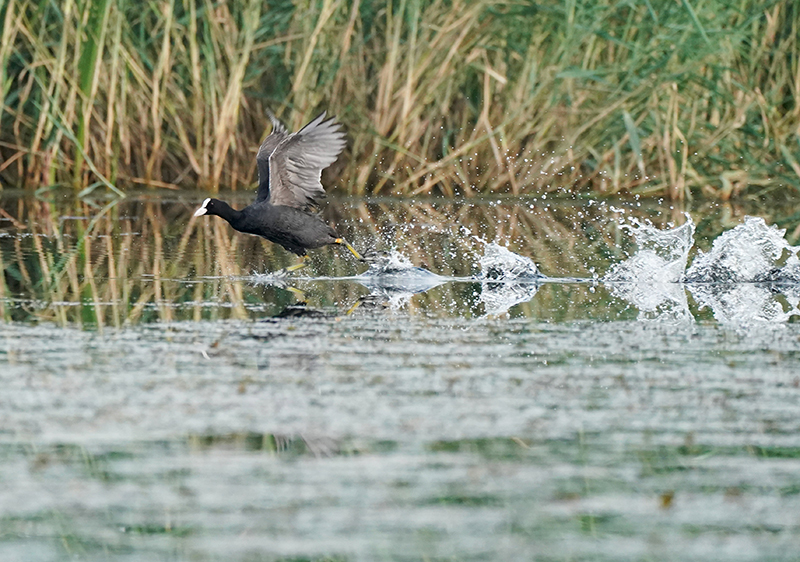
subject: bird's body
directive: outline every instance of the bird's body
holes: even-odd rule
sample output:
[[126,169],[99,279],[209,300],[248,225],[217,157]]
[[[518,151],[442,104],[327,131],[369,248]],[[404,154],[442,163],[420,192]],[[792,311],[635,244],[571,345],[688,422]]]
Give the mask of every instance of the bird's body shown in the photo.
[[273,129],[261,145],[257,157],[259,184],[255,202],[241,210],[235,210],[223,201],[211,198],[205,200],[194,216],[217,215],[224,219],[237,231],[260,236],[300,256],[306,256],[306,249],[314,249],[330,244],[343,244],[360,260],[358,253],[312,210],[325,193],[320,181],[321,171],[335,161],[345,145],[344,135],[339,129],[339,124],[332,118],[325,120],[325,112],[295,133],[289,134],[285,126],[270,113]]
[[228,221],[235,230],[249,234],[257,235],[282,246],[287,250],[301,256],[306,255],[306,249],[315,249],[330,244],[337,243],[338,236],[335,230],[317,216],[293,207],[271,204],[267,201],[256,202],[238,212],[222,201],[211,199],[206,204],[206,214],[215,214]]

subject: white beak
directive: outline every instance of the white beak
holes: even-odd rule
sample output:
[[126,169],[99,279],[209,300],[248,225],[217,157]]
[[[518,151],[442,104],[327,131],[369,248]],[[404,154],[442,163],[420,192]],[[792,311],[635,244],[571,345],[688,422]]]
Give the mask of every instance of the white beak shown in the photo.
[[206,214],[207,212],[207,206],[210,201],[210,198],[206,198],[200,208],[197,209],[194,214],[195,217],[201,216]]

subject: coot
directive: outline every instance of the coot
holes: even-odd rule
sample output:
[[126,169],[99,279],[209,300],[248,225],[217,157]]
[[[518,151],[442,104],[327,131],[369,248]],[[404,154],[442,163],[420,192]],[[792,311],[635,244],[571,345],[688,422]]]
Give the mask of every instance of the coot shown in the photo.
[[[295,133],[290,134],[284,124],[269,112],[273,128],[261,145],[257,154],[259,181],[256,197],[253,203],[241,210],[235,210],[222,200],[207,198],[193,216],[216,215],[226,220],[235,230],[263,237],[304,258],[307,250],[333,244],[344,245],[358,260],[362,259],[358,252],[315,213],[315,205],[326,195],[320,180],[322,170],[334,162],[345,146],[345,136],[335,118],[327,118],[324,112]],[[288,269],[303,267],[301,263]]]

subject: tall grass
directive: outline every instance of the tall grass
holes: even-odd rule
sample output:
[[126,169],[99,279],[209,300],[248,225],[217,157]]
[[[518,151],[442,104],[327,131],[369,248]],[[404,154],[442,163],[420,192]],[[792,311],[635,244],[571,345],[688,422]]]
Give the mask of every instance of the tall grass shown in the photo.
[[272,108],[296,128],[323,108],[337,114],[349,129],[349,150],[330,172],[331,183],[345,193],[446,194],[573,192],[653,194],[673,198],[793,195],[800,187],[800,7],[781,0],[654,0],[638,3],[611,0],[522,2],[443,0],[398,0],[387,3],[296,0],[263,1],[163,0],[147,3],[100,0],[6,0],[0,8],[0,88],[0,177],[5,184],[35,188],[71,183],[86,191],[103,184],[245,189],[255,181],[254,151],[269,128],[265,109]]

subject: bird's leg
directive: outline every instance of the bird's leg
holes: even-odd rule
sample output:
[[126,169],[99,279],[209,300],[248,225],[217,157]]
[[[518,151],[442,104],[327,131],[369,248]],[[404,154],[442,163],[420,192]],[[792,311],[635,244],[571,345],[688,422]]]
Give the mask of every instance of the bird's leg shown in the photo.
[[361,305],[362,301],[363,300],[359,299],[344,313],[349,316],[350,315]]
[[291,272],[296,271],[303,268],[307,266],[306,262],[307,256],[305,255],[300,257],[301,261],[296,264],[293,265],[286,268],[285,269],[286,272]]
[[285,289],[294,294],[298,301],[302,304],[306,304],[307,300],[304,292],[298,288],[289,286]]
[[356,259],[360,261],[364,261],[362,257],[353,247],[349,242],[342,238],[337,238],[334,242],[338,244],[343,245],[354,255]]

